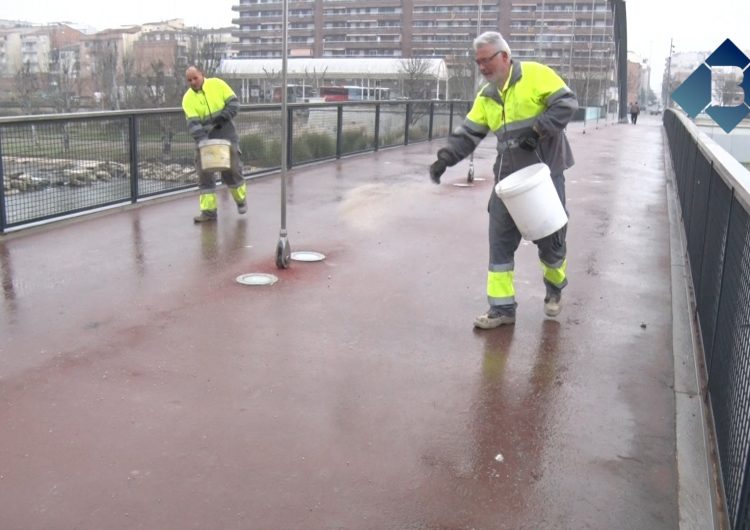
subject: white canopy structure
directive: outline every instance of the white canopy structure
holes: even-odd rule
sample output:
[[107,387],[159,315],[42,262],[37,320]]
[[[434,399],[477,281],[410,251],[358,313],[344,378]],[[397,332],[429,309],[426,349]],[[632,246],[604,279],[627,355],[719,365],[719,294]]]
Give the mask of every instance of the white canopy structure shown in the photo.
[[[441,58],[421,58],[417,59],[403,58],[364,57],[360,58],[301,58],[289,57],[287,61],[287,79],[290,84],[302,83],[311,86],[315,84],[355,84],[366,87],[383,86],[398,87],[410,72],[418,68],[422,76],[435,81],[435,92],[438,99],[448,80],[448,71],[445,61]],[[280,85],[281,58],[274,59],[223,59],[216,74],[226,79],[241,81],[240,99],[243,103],[254,99],[253,89],[267,93],[270,86]]]

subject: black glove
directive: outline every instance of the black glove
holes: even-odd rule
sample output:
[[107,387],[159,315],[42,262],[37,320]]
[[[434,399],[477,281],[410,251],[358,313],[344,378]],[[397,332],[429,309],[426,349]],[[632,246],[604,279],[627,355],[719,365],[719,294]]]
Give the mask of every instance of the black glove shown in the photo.
[[536,131],[532,128],[518,137],[518,144],[520,148],[528,151],[532,151],[536,150],[540,136]]
[[440,180],[442,175],[445,171],[447,167],[447,163],[442,159],[438,159],[430,166],[429,171],[432,182],[436,184],[440,184]]
[[225,117],[220,114],[220,115],[215,116],[212,120],[212,124],[215,129],[221,129],[223,124],[224,124],[228,121]]

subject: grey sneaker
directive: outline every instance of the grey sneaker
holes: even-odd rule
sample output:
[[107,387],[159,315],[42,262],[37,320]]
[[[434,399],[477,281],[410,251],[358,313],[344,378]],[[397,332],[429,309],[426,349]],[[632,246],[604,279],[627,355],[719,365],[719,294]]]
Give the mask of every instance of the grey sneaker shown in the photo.
[[245,201],[238,203],[237,204],[237,209],[239,214],[245,214],[247,211],[247,205]]
[[217,220],[217,212],[214,210],[204,210],[206,211],[201,211],[199,215],[195,216],[193,219],[195,223],[209,222]]
[[504,325],[515,324],[515,314],[512,314],[504,312],[489,310],[488,312],[477,317],[474,321],[474,327],[482,329],[492,329]]
[[544,311],[547,316],[552,317],[556,317],[560,313],[562,308],[561,295],[559,294],[548,294],[544,300]]

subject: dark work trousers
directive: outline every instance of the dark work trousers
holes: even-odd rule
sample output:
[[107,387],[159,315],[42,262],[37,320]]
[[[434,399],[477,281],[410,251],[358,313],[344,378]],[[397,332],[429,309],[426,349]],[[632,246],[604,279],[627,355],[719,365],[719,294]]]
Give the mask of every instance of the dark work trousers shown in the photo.
[[[514,255],[522,238],[521,234],[502,200],[497,196],[493,189],[488,206],[489,218],[490,271],[495,267],[499,267],[493,270],[514,270]],[[557,266],[566,258],[566,239],[567,223],[561,229],[552,234],[534,242],[537,246],[539,259],[545,264],[552,267]],[[565,206],[565,181],[563,173],[552,177],[553,183],[564,208]],[[551,286],[558,290],[562,289],[567,281],[561,285]],[[545,279],[545,284],[549,283]]]

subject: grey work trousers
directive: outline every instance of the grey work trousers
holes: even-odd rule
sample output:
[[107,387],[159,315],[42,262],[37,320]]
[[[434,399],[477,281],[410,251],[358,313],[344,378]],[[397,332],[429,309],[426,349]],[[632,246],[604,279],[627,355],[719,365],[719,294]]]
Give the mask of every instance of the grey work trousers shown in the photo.
[[[502,200],[496,194],[493,189],[488,205],[489,221],[490,270],[513,270],[514,256],[522,238],[521,234]],[[566,240],[567,224],[559,230],[552,234],[534,242],[537,246],[539,259],[546,265],[550,267],[559,267],[566,257]],[[565,181],[563,173],[552,177],[553,183],[564,208],[565,206]],[[552,289],[562,289],[567,282],[560,285],[553,285],[545,280],[545,284],[549,284]]]

